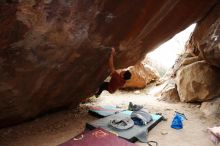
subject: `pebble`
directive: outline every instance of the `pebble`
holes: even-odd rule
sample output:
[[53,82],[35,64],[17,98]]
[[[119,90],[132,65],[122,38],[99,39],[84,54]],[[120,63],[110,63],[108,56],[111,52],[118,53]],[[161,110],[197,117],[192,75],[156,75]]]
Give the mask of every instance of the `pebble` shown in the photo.
[[167,108],[166,107],[165,111],[169,111],[173,109]]
[[163,131],[162,130],[161,135],[167,135],[169,133],[165,131]]
[[192,104],[188,104],[188,108],[192,108]]
[[137,90],[133,93],[138,94],[142,93],[138,90]]
[[196,108],[200,108],[202,106],[200,105],[196,105]]

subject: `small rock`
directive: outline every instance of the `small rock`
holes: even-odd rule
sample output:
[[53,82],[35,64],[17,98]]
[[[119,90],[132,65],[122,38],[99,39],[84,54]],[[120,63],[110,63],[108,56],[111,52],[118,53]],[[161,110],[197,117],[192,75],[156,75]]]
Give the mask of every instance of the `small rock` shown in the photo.
[[201,110],[204,114],[205,115],[207,116],[216,115],[216,116],[220,114],[220,109],[219,111],[220,103],[220,98],[218,97],[219,98],[215,98],[215,99],[204,102],[202,104],[200,108],[200,112]]
[[165,111],[169,111],[173,109],[167,108],[166,107]]
[[197,105],[196,108],[200,108],[201,106],[202,105]]
[[162,130],[161,135],[167,135],[169,133],[165,131],[163,131]]
[[138,94],[142,93],[138,90],[137,90],[133,93]]
[[191,105],[190,104],[186,105],[189,107],[187,108],[191,108]]
[[166,85],[161,92],[161,97],[163,101],[172,102],[179,102],[180,100],[177,90],[177,88],[174,80],[170,80],[167,84],[166,82]]
[[197,105],[196,106],[194,103],[193,108],[196,108]]

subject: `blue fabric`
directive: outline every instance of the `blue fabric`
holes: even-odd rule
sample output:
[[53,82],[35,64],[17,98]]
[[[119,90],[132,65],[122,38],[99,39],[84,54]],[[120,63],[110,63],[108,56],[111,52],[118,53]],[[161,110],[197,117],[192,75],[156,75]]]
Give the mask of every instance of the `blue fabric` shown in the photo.
[[172,122],[171,127],[175,129],[182,129],[183,127],[183,123],[184,117],[180,114],[176,113],[174,117]]
[[151,114],[150,114],[147,112],[140,110],[138,111],[133,111],[131,115],[131,117],[133,120],[135,124],[140,126],[145,125],[153,120]]
[[[133,120],[135,125],[139,125],[140,126],[144,125],[143,121],[141,119],[137,118],[132,118],[132,120]],[[156,121],[160,119],[161,117],[161,115],[151,114],[153,121]],[[132,113],[130,112],[131,113],[127,115],[129,115]]]
[[145,125],[141,119],[135,117],[131,119],[133,120],[135,125],[139,125],[140,126]]

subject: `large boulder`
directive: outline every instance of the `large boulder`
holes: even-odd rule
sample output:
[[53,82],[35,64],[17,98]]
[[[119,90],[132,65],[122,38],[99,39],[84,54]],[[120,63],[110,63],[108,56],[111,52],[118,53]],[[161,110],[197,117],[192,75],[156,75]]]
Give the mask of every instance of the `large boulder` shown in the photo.
[[191,24],[202,19],[219,0],[200,1],[202,0],[161,0],[160,2],[153,0],[135,0],[131,1],[123,0],[0,0],[0,7],[0,94],[0,127],[19,122],[32,118],[44,112],[67,106],[71,104],[77,105],[81,99],[93,95],[100,84],[109,74],[107,67],[110,50],[108,47],[115,46],[116,50],[116,54],[115,63],[117,68],[124,68],[135,64],[143,59],[146,53],[152,50]]
[[205,101],[213,98],[219,95],[220,93],[220,70],[210,65],[205,61],[199,61],[188,65],[178,70],[176,78],[177,89],[180,97],[180,100],[183,102]]
[[202,103],[200,109],[204,115],[209,116],[219,116],[220,114],[220,97],[218,97],[216,98]]
[[172,67],[172,68],[168,70],[165,74],[162,79],[165,80],[169,80],[171,78],[175,78],[176,76],[177,71],[181,68],[187,65],[197,61],[204,60],[202,59],[198,56],[193,56],[189,53],[187,52],[183,52],[185,53],[181,54],[175,62],[175,63]]
[[145,65],[141,63],[138,63],[138,64],[134,66],[129,68],[129,72],[130,71],[132,75],[130,80],[126,81],[126,82],[122,89],[138,89],[145,88],[147,84],[148,84],[159,79],[160,77],[159,78],[159,73],[154,69],[150,66],[146,64]]

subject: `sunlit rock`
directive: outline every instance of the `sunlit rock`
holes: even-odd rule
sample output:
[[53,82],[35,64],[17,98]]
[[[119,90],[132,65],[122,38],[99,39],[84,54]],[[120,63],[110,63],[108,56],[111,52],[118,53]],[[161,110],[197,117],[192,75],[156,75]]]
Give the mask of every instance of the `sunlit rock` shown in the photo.
[[147,65],[141,64],[143,63],[138,63],[138,64],[130,68],[129,67],[129,72],[130,71],[132,75],[130,80],[126,81],[125,85],[124,85],[123,89],[138,89],[145,88],[147,84],[151,83],[152,82],[157,81],[160,77],[158,72],[150,66],[146,64]]
[[210,65],[205,61],[199,61],[188,65],[180,69],[177,73],[176,80],[177,88],[179,95],[181,101],[184,102],[206,101],[220,95],[220,78],[219,73],[220,75],[220,69],[217,69],[217,68]]
[[212,100],[207,101],[202,103],[200,109],[206,116],[219,116],[220,114],[220,107],[219,109],[220,105],[220,98],[218,97]]

